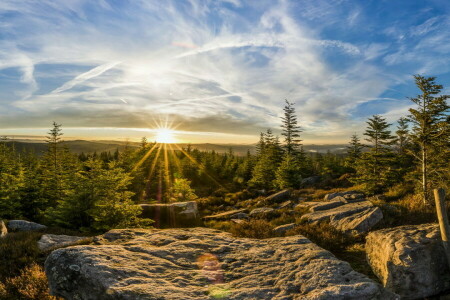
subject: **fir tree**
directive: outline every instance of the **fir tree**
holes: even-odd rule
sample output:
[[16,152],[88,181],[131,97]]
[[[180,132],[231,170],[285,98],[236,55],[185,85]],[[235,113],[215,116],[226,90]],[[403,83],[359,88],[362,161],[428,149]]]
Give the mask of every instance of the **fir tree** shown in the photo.
[[360,144],[360,139],[357,134],[353,134],[349,143],[349,146],[347,146],[347,152],[346,165],[350,167],[354,167],[355,162],[360,158],[362,154],[362,150],[363,150],[365,146],[361,143]]
[[408,126],[408,119],[404,117],[401,117],[398,121],[397,129],[395,133],[396,133],[397,137],[396,138],[396,143],[399,155],[400,154],[404,154],[406,150],[406,149],[410,143],[409,133]]
[[414,75],[416,85],[422,93],[410,99],[418,107],[409,109],[410,114],[409,119],[413,125],[411,137],[413,142],[419,146],[420,155],[414,155],[420,163],[421,181],[421,190],[424,203],[428,204],[430,195],[430,184],[435,180],[430,177],[434,170],[433,165],[441,163],[446,163],[447,161],[438,162],[440,159],[439,155],[435,156],[431,154],[436,154],[445,149],[438,149],[438,145],[442,142],[442,139],[448,139],[448,125],[447,114],[449,107],[447,100],[450,95],[439,95],[443,89],[442,85],[436,84],[435,77],[424,77],[420,75]]
[[286,153],[283,157],[282,161],[276,172],[276,178],[275,182],[276,186],[280,189],[291,188],[298,188],[302,179],[300,166],[296,157],[292,154]]
[[284,108],[284,116],[280,119],[282,119],[282,134],[285,138],[284,143],[284,147],[285,151],[289,154],[295,154],[298,152],[301,145],[301,141],[300,136],[301,130],[297,122],[297,117],[295,111],[294,103],[292,103],[285,99],[286,104]]

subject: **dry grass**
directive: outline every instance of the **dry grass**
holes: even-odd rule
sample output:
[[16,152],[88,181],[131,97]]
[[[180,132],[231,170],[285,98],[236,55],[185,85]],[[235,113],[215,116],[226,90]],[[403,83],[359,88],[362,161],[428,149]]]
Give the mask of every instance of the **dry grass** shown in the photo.
[[274,237],[273,232],[273,225],[267,221],[260,219],[252,220],[238,224],[233,224],[230,229],[230,231],[234,236],[248,238],[253,238],[262,239],[267,238]]
[[50,295],[49,293],[48,282],[44,271],[42,267],[35,263],[32,264],[23,269],[18,276],[6,279],[4,283],[0,283],[0,299],[7,300],[16,300],[20,299],[27,300],[55,300],[59,298]]

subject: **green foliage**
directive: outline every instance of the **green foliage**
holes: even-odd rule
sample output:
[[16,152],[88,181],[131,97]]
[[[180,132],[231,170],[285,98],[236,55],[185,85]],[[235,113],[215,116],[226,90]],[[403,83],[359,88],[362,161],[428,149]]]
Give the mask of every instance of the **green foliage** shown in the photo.
[[361,143],[360,142],[360,138],[355,134],[351,135],[351,139],[347,148],[347,157],[345,163],[346,167],[354,168],[354,166],[357,160],[361,158],[362,152],[365,146]]
[[171,201],[175,202],[179,202],[192,201],[198,198],[194,190],[193,190],[190,185],[192,183],[188,180],[184,178],[175,178],[170,193],[172,197]]
[[276,171],[276,177],[275,181],[276,185],[279,189],[292,188],[297,188],[300,186],[301,178],[301,169],[297,158],[293,155],[286,152],[280,165]]
[[298,125],[297,118],[295,111],[294,103],[292,103],[285,99],[286,104],[283,109],[284,111],[284,115],[281,119],[283,124],[281,125],[282,131],[281,135],[285,137],[284,144],[284,148],[286,153],[290,155],[295,155],[300,149],[301,143],[300,136],[301,130]]

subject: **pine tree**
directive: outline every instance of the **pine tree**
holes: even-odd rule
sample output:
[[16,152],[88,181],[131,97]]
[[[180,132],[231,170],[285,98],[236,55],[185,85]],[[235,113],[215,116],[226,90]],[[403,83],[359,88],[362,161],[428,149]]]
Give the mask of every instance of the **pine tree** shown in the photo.
[[295,154],[298,152],[301,145],[300,133],[302,132],[297,122],[297,117],[295,111],[294,103],[292,103],[285,99],[286,104],[284,108],[284,116],[280,119],[282,119],[282,134],[285,138],[284,143],[284,147],[285,151],[289,154]]
[[283,157],[282,161],[276,172],[276,178],[275,182],[276,186],[280,189],[291,188],[298,188],[302,179],[301,174],[301,169],[297,159],[293,154],[286,153]]
[[360,144],[360,139],[357,134],[353,134],[349,143],[349,146],[347,146],[347,152],[346,165],[349,167],[353,168],[356,161],[360,158],[362,154],[362,150],[363,150],[365,146],[361,143]]
[[395,158],[389,146],[395,142],[394,137],[389,129],[390,124],[386,122],[385,118],[378,115],[375,115],[367,121],[367,127],[364,135],[368,137],[366,139],[370,144],[370,151],[363,153],[356,163],[356,177],[351,180],[354,182],[363,185],[366,192],[372,194],[380,192],[384,189],[396,182],[396,177]]
[[398,152],[400,154],[404,154],[406,150],[406,149],[410,143],[409,133],[408,126],[408,119],[404,117],[401,117],[398,121],[397,129],[396,132],[395,132],[397,136],[396,141]]
[[190,201],[194,200],[198,198],[196,194],[195,195],[195,190],[191,188],[191,182],[188,180],[184,178],[175,178],[175,179],[171,188],[171,192],[170,194],[172,195],[171,202],[183,202]]
[[438,162],[440,157],[431,155],[436,154],[445,149],[436,149],[442,140],[448,138],[448,125],[447,114],[449,107],[447,100],[450,95],[439,95],[443,89],[442,85],[436,84],[435,77],[424,77],[420,75],[414,75],[416,85],[422,93],[421,94],[409,99],[418,106],[409,110],[410,114],[409,119],[413,125],[411,137],[413,142],[418,144],[420,151],[420,156],[414,155],[420,163],[421,175],[421,190],[424,203],[428,204],[430,196],[430,185],[435,180],[430,177],[434,170],[433,164],[446,163],[446,161]]

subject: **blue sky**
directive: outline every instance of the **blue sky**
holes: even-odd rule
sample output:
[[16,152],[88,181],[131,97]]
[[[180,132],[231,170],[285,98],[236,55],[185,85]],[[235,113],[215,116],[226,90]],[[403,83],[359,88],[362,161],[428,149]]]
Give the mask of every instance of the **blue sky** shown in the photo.
[[437,81],[446,87],[445,92],[450,94],[450,2],[446,0],[366,0],[299,0],[295,1],[189,0],[158,1],[154,0],[69,0],[65,1],[1,0],[0,5],[0,135],[45,135],[53,120],[62,123],[67,138],[110,139],[136,139],[145,135],[151,139],[157,126],[176,127],[177,140],[193,142],[251,143],[256,141],[261,130],[279,127],[284,99],[295,102],[305,144],[347,142],[351,133],[363,133],[365,120],[373,114],[384,114],[391,123],[406,114],[411,104],[407,98],[418,94],[411,75],[437,76]]

